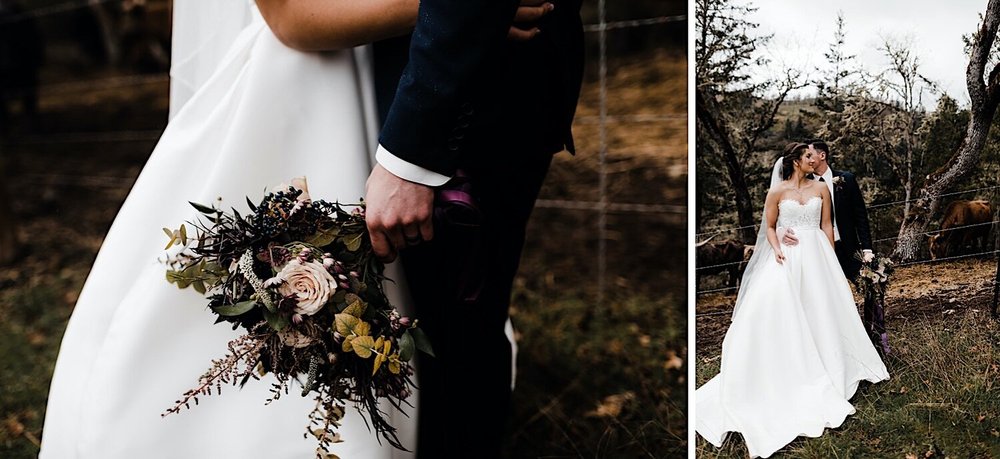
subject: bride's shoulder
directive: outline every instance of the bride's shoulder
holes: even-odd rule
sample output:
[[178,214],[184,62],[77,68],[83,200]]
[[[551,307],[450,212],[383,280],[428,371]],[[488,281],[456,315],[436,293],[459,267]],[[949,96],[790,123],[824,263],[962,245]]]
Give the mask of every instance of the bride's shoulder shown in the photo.
[[784,183],[779,183],[769,189],[766,196],[766,200],[778,199],[783,196],[787,188]]
[[811,182],[810,186],[812,190],[817,191],[821,196],[828,197],[830,193],[828,188],[826,184],[817,180]]

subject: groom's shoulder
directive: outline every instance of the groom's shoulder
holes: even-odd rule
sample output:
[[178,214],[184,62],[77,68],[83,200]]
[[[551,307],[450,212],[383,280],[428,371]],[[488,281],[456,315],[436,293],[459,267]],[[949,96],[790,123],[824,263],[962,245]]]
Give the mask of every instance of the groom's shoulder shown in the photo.
[[855,176],[852,172],[844,170],[834,170],[833,172],[833,176],[836,177],[843,177],[845,181],[846,180],[854,180]]

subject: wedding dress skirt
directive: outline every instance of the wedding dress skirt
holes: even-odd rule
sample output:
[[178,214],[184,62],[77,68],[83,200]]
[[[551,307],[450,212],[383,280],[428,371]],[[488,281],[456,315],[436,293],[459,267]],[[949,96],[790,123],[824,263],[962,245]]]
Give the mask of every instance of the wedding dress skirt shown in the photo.
[[[294,391],[266,407],[271,379],[250,382],[242,389],[224,385],[221,395],[202,397],[199,405],[161,419],[160,415],[197,381],[213,360],[226,354],[226,343],[240,333],[225,324],[214,325],[206,300],[192,289],[181,290],[165,281],[163,227],[175,228],[200,216],[187,201],[246,209],[244,195],[257,202],[268,188],[305,175],[313,198],[352,204],[361,199],[372,164],[369,155],[377,128],[363,54],[356,52],[300,53],[281,45],[257,14],[251,24],[243,30],[215,72],[169,124],[110,229],[69,322],[51,384],[40,455],[41,459],[228,458],[314,458],[316,438],[303,438],[314,402]],[[380,443],[357,412],[349,407],[341,432],[344,441],[331,450],[344,459],[385,459],[411,456]],[[407,417],[397,413],[392,418],[404,445],[415,448],[415,410],[410,409]],[[397,306],[406,306],[399,289],[388,292]],[[400,272],[387,273],[401,283]]]
[[816,196],[803,204],[790,199],[779,203],[778,227],[793,228],[799,240],[799,245],[781,247],[787,259],[779,265],[769,244],[763,244],[764,265],[744,289],[723,343],[720,373],[696,391],[696,431],[716,447],[721,446],[728,432],[741,432],[751,457],[768,457],[799,436],[819,437],[827,427],[836,428],[855,410],[849,402],[861,380],[876,382],[888,379],[888,372],[865,333],[847,280],[843,274],[833,249],[819,225],[822,199]]

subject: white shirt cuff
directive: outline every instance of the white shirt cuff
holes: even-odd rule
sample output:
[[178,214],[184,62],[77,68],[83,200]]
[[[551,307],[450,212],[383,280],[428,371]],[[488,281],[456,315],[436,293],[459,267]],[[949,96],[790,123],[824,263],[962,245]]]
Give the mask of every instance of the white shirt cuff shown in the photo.
[[411,182],[417,183],[431,187],[435,187],[443,185],[450,180],[450,177],[424,168],[405,161],[397,157],[379,144],[377,149],[375,158],[378,164],[390,172],[398,177]]

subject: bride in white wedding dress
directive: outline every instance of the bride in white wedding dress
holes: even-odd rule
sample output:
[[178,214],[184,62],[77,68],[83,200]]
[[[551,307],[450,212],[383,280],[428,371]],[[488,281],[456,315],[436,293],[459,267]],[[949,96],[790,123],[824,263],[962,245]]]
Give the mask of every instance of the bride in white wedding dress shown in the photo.
[[[861,380],[876,382],[888,379],[888,372],[866,335],[847,280],[843,274],[834,251],[830,193],[825,184],[807,178],[813,171],[812,151],[804,144],[791,144],[776,163],[766,201],[760,237],[744,275],[729,329],[723,342],[720,373],[696,390],[696,432],[719,448],[730,431],[742,434],[751,457],[768,457],[799,436],[819,437],[828,428],[838,428],[855,409],[848,400],[853,396]],[[781,244],[777,234],[777,228],[793,228],[800,241],[795,247]]]
[[[293,393],[266,407],[270,382],[253,380],[241,389],[225,387],[221,396],[202,397],[199,406],[161,419],[161,414],[191,386],[238,333],[225,324],[214,325],[202,294],[166,283],[162,227],[174,227],[199,216],[187,201],[245,208],[244,195],[258,202],[266,188],[307,175],[312,196],[330,201],[357,202],[363,196],[378,129],[366,48],[320,53],[301,53],[281,44],[251,0],[194,0],[174,2],[174,66],[172,70],[171,120],[110,229],[68,324],[50,389],[40,457],[44,459],[221,458],[306,458],[315,456],[316,439],[304,437],[314,400]],[[334,445],[331,451],[345,459],[385,459],[412,456],[379,442],[358,413],[350,408],[340,432],[346,442]],[[397,413],[390,418],[404,446],[415,447],[415,409],[409,409],[406,417]],[[373,23],[356,42],[401,33],[381,30]],[[401,290],[389,287],[389,296],[399,307],[407,306]],[[384,25],[392,13],[416,15],[415,2],[409,12],[378,11]],[[388,276],[402,282],[402,273],[389,271]]]

